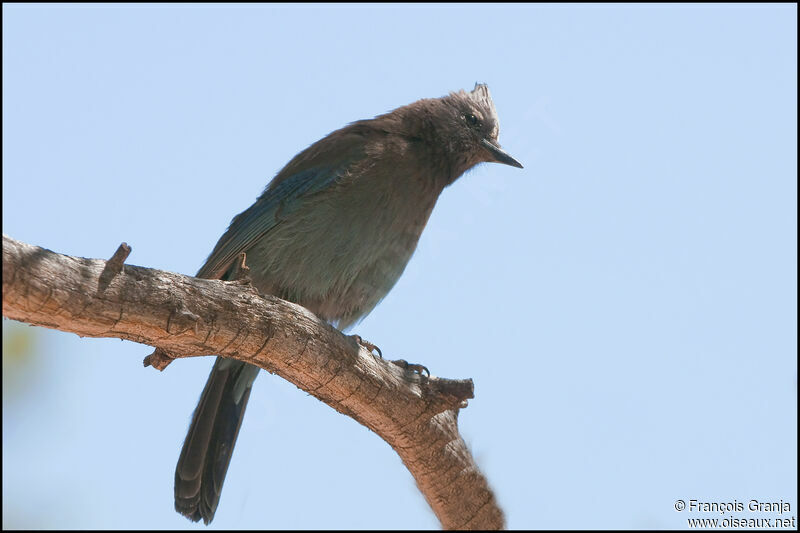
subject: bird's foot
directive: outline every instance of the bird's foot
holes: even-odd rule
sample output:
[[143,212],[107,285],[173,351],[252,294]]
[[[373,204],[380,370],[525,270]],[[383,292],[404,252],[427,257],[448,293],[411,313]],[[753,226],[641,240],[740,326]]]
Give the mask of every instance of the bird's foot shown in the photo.
[[428,369],[423,365],[414,363],[410,363],[403,359],[397,360],[391,360],[390,362],[404,369],[417,373],[422,376],[424,371],[426,377],[430,377],[430,373]]
[[[388,361],[406,370],[422,375],[424,373],[426,377],[430,377],[430,371],[423,365],[414,363],[410,363],[403,359],[399,359],[397,360],[390,360]],[[351,335],[350,337],[354,339],[357,344],[367,349],[371,353],[377,352],[378,356],[382,359],[382,352],[378,346],[364,339],[358,335]]]
[[372,354],[375,350],[382,359],[382,352],[378,346],[370,342],[365,340],[358,335],[352,335],[351,337],[361,346],[367,349]]

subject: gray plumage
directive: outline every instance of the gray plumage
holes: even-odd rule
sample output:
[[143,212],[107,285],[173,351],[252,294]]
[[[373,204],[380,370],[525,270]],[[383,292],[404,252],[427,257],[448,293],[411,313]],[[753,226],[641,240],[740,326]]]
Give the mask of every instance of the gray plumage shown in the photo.
[[[227,279],[234,259],[245,251],[252,281],[259,290],[299,304],[343,330],[367,315],[393,287],[410,259],[441,191],[474,165],[483,162],[496,162],[523,167],[498,145],[499,123],[487,85],[477,84],[473,92],[460,91],[438,99],[423,99],[372,119],[358,121],[332,133],[298,154],[282,169],[252,206],[235,217],[198,274],[198,278]],[[244,411],[258,368],[235,360],[217,358],[194,414],[176,469],[175,482],[175,509],[194,521],[202,518],[207,525],[213,518]]]

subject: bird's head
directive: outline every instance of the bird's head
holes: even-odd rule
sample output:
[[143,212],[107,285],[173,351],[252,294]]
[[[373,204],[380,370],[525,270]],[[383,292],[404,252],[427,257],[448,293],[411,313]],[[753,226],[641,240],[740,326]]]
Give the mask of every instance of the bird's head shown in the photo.
[[439,99],[436,114],[437,133],[442,143],[448,147],[449,155],[456,160],[457,175],[481,162],[496,162],[516,167],[523,168],[521,164],[500,147],[498,140],[499,132],[499,121],[487,84],[476,84],[474,89],[468,93],[462,90]]

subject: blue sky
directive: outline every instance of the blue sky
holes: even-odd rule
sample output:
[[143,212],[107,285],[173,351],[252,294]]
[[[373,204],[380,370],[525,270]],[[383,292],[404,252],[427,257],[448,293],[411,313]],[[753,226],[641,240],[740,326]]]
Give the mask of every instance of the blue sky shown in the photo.
[[[495,490],[511,528],[685,528],[687,517],[724,518],[732,514],[675,512],[675,501],[786,501],[797,511],[797,9],[788,5],[639,6],[103,6],[3,5],[3,233],[72,256],[108,258],[123,240],[134,248],[128,262],[187,274],[196,272],[234,215],[247,208],[290,157],[336,128],[417,100],[488,82],[500,117],[500,141],[525,169],[482,164],[443,192],[411,262],[390,295],[353,331],[378,344],[387,356],[422,362],[437,376],[475,379],[475,398],[459,417],[462,433]],[[3,433],[3,526],[9,528],[198,528],[173,511],[173,468],[212,358],[178,361],[162,373],[141,367],[147,346],[36,329],[31,355],[13,365],[4,358]],[[438,523],[395,453],[374,434],[277,377],[262,374],[254,387],[213,528],[437,528]],[[4,340],[30,329],[4,320]],[[745,511],[734,516],[779,518]]]

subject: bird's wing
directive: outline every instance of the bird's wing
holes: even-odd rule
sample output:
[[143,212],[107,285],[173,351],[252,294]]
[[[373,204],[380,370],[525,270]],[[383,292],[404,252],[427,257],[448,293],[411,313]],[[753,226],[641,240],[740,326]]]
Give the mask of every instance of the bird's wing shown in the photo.
[[246,251],[262,238],[284,218],[291,215],[302,203],[302,199],[326,189],[346,172],[348,165],[341,165],[336,168],[327,167],[316,167],[307,169],[288,177],[267,190],[252,206],[234,218],[226,233],[222,236],[211,254],[198,272],[197,277],[215,279],[221,278],[239,254]]

